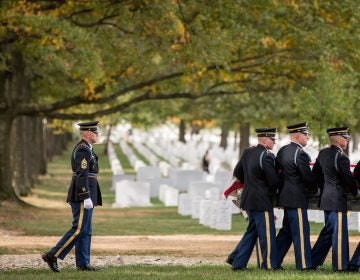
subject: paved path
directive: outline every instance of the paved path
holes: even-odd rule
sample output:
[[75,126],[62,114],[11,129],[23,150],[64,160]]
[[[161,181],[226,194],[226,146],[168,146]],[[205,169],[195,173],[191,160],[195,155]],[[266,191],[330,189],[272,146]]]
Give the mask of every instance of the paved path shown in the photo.
[[[92,261],[93,265],[102,266],[132,264],[150,264],[167,265],[171,264],[188,265],[202,264],[206,263],[211,264],[223,264],[226,257],[240,240],[241,236],[233,235],[152,235],[150,236],[94,236],[92,242]],[[16,255],[9,254],[5,255],[0,255],[0,270],[7,269],[34,267],[46,267],[40,257],[40,253],[34,254],[29,254],[32,252],[44,252],[54,245],[61,238],[58,236],[30,236],[14,235],[14,233],[2,231],[0,234],[0,247],[6,248],[10,253],[13,248]],[[350,253],[352,254],[360,238],[359,236],[350,236]],[[74,261],[72,253],[65,261],[59,263],[62,266],[74,266]],[[285,263],[293,263],[295,258],[291,249],[285,259]],[[250,264],[256,264],[255,255],[253,254],[250,260]],[[312,243],[316,241],[317,236],[311,236]],[[326,261],[330,261],[331,253]]]

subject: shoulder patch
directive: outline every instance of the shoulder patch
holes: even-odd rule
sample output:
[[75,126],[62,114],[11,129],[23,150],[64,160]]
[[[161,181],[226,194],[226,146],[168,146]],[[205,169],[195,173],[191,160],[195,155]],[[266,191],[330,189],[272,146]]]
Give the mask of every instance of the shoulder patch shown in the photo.
[[85,158],[83,158],[83,160],[81,162],[81,167],[82,169],[86,169],[87,167],[87,162]]

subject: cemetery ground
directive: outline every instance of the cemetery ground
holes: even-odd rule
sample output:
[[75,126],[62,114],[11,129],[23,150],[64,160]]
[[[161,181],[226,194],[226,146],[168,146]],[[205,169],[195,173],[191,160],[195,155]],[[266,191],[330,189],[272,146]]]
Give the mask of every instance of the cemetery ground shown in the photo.
[[[93,274],[79,272],[74,269],[74,261],[72,253],[63,261],[58,261],[62,270],[60,275],[53,274],[41,259],[40,254],[52,247],[71,225],[71,210],[65,202],[67,189],[71,178],[69,162],[72,146],[61,156],[55,157],[48,167],[48,174],[40,179],[31,197],[23,199],[33,206],[23,208],[11,203],[3,203],[0,207],[0,279],[47,279],[51,278],[104,279],[229,279],[233,278],[256,279],[291,279],[295,278],[328,279],[354,279],[358,276],[352,273],[340,274],[331,272],[331,252],[326,260],[326,270],[311,272],[299,272],[295,271],[293,251],[290,251],[285,260],[285,271],[261,271],[255,268],[256,261],[254,253],[249,263],[250,271],[235,274],[224,261],[229,252],[235,247],[247,225],[247,221],[239,215],[233,215],[232,231],[218,231],[203,226],[189,217],[177,215],[177,207],[166,207],[157,199],[152,200],[153,207],[116,209],[110,208],[116,196],[110,189],[112,173],[106,156],[102,154],[104,145],[96,145],[96,151],[99,156],[100,173],[99,180],[103,195],[104,206],[95,208],[93,220],[92,264],[103,269]],[[352,253],[360,237],[358,232],[350,232],[350,253]],[[312,244],[315,240],[323,225],[311,223]]]

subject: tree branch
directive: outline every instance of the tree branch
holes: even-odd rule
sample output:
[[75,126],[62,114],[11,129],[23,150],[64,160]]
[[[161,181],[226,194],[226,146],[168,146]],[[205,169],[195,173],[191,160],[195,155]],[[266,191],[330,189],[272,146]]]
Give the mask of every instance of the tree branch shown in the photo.
[[[88,100],[81,96],[77,96],[63,100],[50,104],[21,104],[17,109],[19,114],[24,115],[28,115],[39,114],[48,115],[52,112],[63,109],[65,109],[82,104],[102,104],[109,103],[115,101],[119,97],[132,91],[144,89],[142,88],[153,85],[157,83],[165,81],[174,79],[184,75],[184,71],[179,71],[172,73],[168,74],[160,75],[151,79],[125,87],[107,97],[100,98],[98,99]],[[255,61],[253,64],[249,64],[242,67],[240,66],[229,69],[234,72],[240,72],[256,74],[261,75],[268,75],[271,73],[243,70],[248,68],[257,67],[264,64],[259,63]],[[234,61],[231,63],[236,63],[260,59],[270,55],[269,53],[264,55],[259,55],[252,57],[248,57],[241,60]],[[225,69],[225,67],[221,65],[214,65],[207,66],[206,70],[209,71],[223,69]],[[98,87],[98,89],[103,89],[103,87]],[[279,53],[284,51],[274,52]]]
[[[164,93],[160,94],[154,94],[148,91],[139,96],[133,98],[126,102],[117,105],[111,108],[107,109],[98,110],[90,113],[67,113],[53,112],[39,115],[54,119],[72,119],[72,120],[93,118],[99,115],[107,115],[123,111],[131,106],[145,101],[159,100],[176,99],[174,98],[197,99],[212,96],[241,94],[246,92],[246,90],[241,90],[239,91],[225,91],[209,92],[199,95],[194,94],[185,92],[183,93],[172,93],[168,94]],[[23,115],[28,115],[27,113]]]

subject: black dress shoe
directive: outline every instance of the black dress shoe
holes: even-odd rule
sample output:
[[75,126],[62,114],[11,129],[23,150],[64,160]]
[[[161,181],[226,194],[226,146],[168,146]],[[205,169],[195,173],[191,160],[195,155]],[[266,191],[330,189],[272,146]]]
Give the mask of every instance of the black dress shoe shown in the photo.
[[50,252],[48,252],[42,255],[42,259],[47,263],[50,269],[54,272],[60,272],[60,271],[59,267],[58,269],[57,258],[53,256]]
[[249,270],[245,267],[232,267],[231,270],[235,272],[238,271],[247,271]]
[[360,272],[360,267],[358,266],[353,265],[349,265],[348,270],[348,271],[353,272]]
[[225,262],[229,264],[230,265],[232,265],[233,261],[233,259],[228,257]]
[[271,269],[276,271],[279,270],[281,271],[282,270],[286,270],[281,266],[277,267]]
[[77,267],[78,270],[83,271],[97,271],[100,269],[98,268],[93,267],[90,265],[85,266]]

